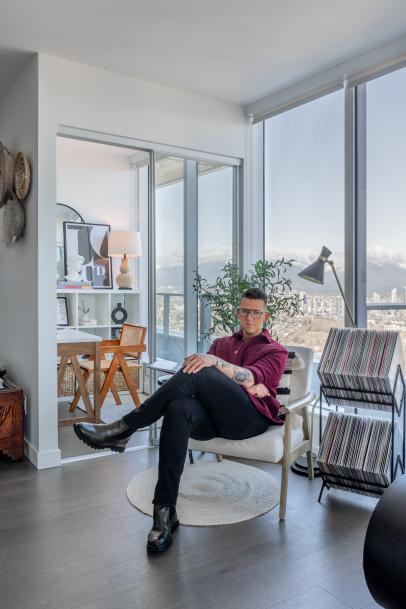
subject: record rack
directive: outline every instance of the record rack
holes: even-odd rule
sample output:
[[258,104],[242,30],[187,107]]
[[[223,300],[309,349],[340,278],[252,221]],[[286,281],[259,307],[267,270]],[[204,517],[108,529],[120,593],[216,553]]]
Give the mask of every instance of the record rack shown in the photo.
[[[320,384],[320,441],[317,459],[322,479],[319,502],[325,488],[334,488],[379,497],[400,472],[405,474],[406,389],[403,373],[404,365],[402,345],[398,332],[360,329],[334,329],[330,330],[318,369]],[[386,412],[389,416],[384,418],[362,416],[358,414],[358,408]],[[330,409],[324,433],[322,434],[323,396]],[[344,407],[345,412],[338,412],[338,406]],[[348,408],[352,408],[355,414],[348,414]]]

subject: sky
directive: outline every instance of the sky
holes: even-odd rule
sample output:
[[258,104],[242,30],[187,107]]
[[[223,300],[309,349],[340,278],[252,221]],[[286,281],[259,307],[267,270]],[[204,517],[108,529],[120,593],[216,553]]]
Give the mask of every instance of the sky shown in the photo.
[[[282,114],[266,121],[267,136],[266,151],[268,158],[266,165],[267,202],[266,229],[268,252],[278,253],[289,250],[296,257],[308,253],[318,253],[324,243],[334,252],[343,252],[344,243],[344,91],[340,90]],[[371,81],[367,85],[367,246],[370,258],[398,260],[406,260],[406,252],[402,228],[406,222],[406,68]]]
[[[266,121],[266,170],[265,174],[266,194],[266,250],[268,255],[283,255],[310,262],[319,253],[322,245],[329,246],[337,260],[343,260],[344,242],[344,91],[341,90],[284,113]],[[406,222],[406,68],[367,83],[367,245],[370,259],[388,260],[406,263],[406,250],[403,233]],[[199,177],[199,255],[205,259],[231,256],[232,202],[232,170],[227,169]],[[176,264],[183,260],[183,184],[179,183],[157,190],[157,259],[159,264]]]
[[[233,190],[233,170],[229,166],[223,169],[198,176],[198,225],[199,261],[222,258],[226,260],[232,257],[232,220]],[[156,256],[158,265],[177,264],[182,263],[183,259],[183,181],[156,189]]]

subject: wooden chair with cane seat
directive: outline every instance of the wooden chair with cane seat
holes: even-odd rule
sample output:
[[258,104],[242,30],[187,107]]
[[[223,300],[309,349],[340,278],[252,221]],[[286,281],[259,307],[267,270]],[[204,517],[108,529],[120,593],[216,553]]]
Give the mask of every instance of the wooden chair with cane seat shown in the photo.
[[[122,327],[120,338],[111,340],[103,340],[100,344],[101,359],[100,364],[100,372],[105,376],[99,396],[99,403],[101,408],[109,390],[111,390],[117,405],[121,404],[120,397],[114,379],[116,373],[121,372],[136,407],[140,406],[141,402],[138,393],[137,388],[130,373],[130,369],[136,368],[141,369],[141,353],[146,351],[145,339],[147,328],[143,326],[133,325],[135,324],[124,323]],[[94,361],[90,360],[80,362],[80,367],[83,372],[84,383],[87,382],[94,369]],[[70,412],[74,411],[81,396],[80,390],[78,388],[70,407]],[[105,357],[109,354],[114,355],[110,360]]]

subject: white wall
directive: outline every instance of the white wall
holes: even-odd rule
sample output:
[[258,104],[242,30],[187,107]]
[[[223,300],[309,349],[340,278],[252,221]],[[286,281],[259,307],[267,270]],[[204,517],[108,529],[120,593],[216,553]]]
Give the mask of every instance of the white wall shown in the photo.
[[101,144],[67,138],[57,137],[57,189],[56,202],[65,203],[76,209],[82,216],[85,222],[96,223],[108,223],[113,228],[123,229],[135,227],[137,211],[135,205],[136,196],[135,189],[134,170],[131,165],[131,158],[133,151],[127,149],[123,154],[123,149]]
[[152,82],[141,80],[45,55],[39,54],[40,91],[43,101],[47,100],[50,114],[42,118],[54,119],[55,124],[71,126],[143,140],[152,144],[165,144],[200,151],[241,158],[245,156],[245,121],[243,109],[238,105],[214,99]]
[[[26,451],[32,461],[41,468],[59,460],[59,452],[57,448],[56,410],[55,403],[39,401],[39,362],[42,356],[38,338],[38,275],[41,270],[41,261],[39,264],[38,225],[39,220],[38,209],[38,63],[35,57],[0,100],[0,137],[3,144],[15,155],[21,149],[30,159],[32,171],[32,181],[30,193],[23,204],[26,212],[26,226],[25,237],[9,248],[0,245],[0,360],[6,364],[11,379],[23,388],[27,399],[27,413],[25,421]],[[51,422],[47,435],[41,436],[41,419]],[[55,369],[55,344],[47,355],[48,361],[52,360]],[[51,378],[47,388],[51,393],[55,391],[54,383],[48,370],[48,374]],[[52,314],[47,327],[54,327]],[[39,455],[39,447],[41,443],[41,459]]]
[[[56,135],[61,126],[94,131],[96,140],[101,133],[142,140],[152,147],[159,144],[205,153],[228,157],[245,158],[246,123],[242,108],[236,105],[165,86],[101,70],[40,54],[38,58],[38,181],[38,252],[40,263],[38,275],[38,337],[39,342],[37,407],[41,403],[41,412],[47,416],[40,417],[39,452],[50,451],[48,437],[56,453],[57,449],[56,418],[51,412],[56,412],[56,375],[49,373],[55,368],[56,342],[55,281],[55,232],[57,191],[56,186]],[[39,459],[37,463],[41,467],[58,463]]]

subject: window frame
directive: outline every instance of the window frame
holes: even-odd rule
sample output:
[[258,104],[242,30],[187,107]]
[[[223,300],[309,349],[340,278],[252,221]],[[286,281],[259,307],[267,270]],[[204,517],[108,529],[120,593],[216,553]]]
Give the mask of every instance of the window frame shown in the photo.
[[[184,272],[184,350],[185,354],[196,352],[198,348],[198,298],[192,286],[198,264],[198,165],[209,161],[211,159],[194,157],[182,157],[178,154],[171,155],[183,160],[184,166],[184,203],[183,207],[184,221],[183,237],[184,241],[184,254],[183,258]],[[151,162],[151,170],[149,174],[150,184],[149,219],[148,223],[149,231],[149,279],[148,300],[150,304],[148,324],[150,329],[149,336],[149,357],[155,362],[157,355],[156,300],[156,234],[155,167],[157,156],[153,151]],[[232,232],[232,260],[236,263],[241,258],[240,219],[240,205],[241,199],[240,190],[242,166],[236,163],[221,162],[218,158],[213,158],[213,163],[226,167],[231,167],[233,171]]]
[[[406,310],[406,304],[376,303],[367,303],[366,283],[367,269],[367,197],[366,186],[367,174],[366,167],[367,159],[366,136],[366,103],[367,87],[366,82],[351,85],[345,80],[344,85],[344,190],[344,246],[345,250],[344,267],[345,278],[344,291],[350,308],[358,328],[367,328],[367,315],[369,310]],[[263,120],[256,122],[252,125],[253,134],[251,156],[261,165],[253,175],[253,192],[259,193],[262,198],[263,217],[265,220],[266,190],[264,182],[265,170],[265,148],[266,134],[265,121],[270,117],[266,116]],[[265,221],[257,235],[262,244],[262,257],[265,258]],[[348,315],[345,310],[344,327],[351,327],[352,325]],[[316,97],[304,98],[303,104],[311,103]],[[404,65],[397,65],[391,72],[403,69]],[[332,92],[327,90],[317,97],[321,97]],[[292,108],[287,105],[283,111],[288,111]]]

